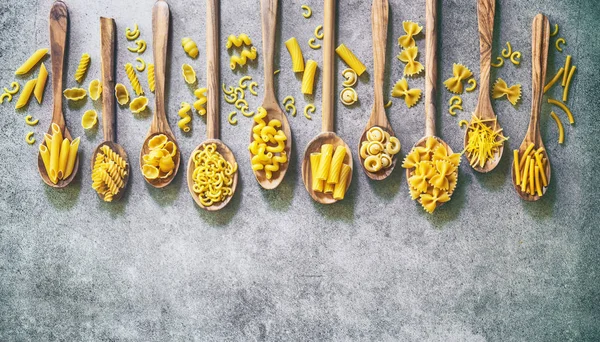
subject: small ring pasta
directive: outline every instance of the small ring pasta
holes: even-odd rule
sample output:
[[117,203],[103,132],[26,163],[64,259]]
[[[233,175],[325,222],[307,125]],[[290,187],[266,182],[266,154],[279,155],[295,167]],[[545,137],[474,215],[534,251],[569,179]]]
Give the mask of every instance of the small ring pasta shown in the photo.
[[559,31],[559,27],[557,23],[556,23],[554,27],[554,31],[550,34],[550,37],[555,36],[557,35]]
[[312,118],[309,114],[309,112],[312,113],[314,113],[316,109],[316,108],[313,104],[309,104],[305,106],[304,111],[304,115],[307,119],[312,120]]
[[503,57],[508,58],[511,56],[512,52],[512,48],[510,42],[506,42],[506,44],[507,48],[503,49],[501,53]]
[[137,61],[141,64],[140,65],[136,65],[135,67],[137,71],[142,72],[144,71],[146,67],[146,63],[145,62],[141,57],[137,57],[136,60]]
[[460,96],[456,95],[450,98],[449,103],[450,106],[455,105],[461,105],[462,103],[462,98]]
[[25,141],[30,145],[34,144],[36,140],[35,139],[33,136],[34,136],[34,132],[32,131],[31,131],[27,133],[25,137]]
[[12,95],[8,93],[2,93],[4,94],[0,95],[0,103],[1,105],[4,101],[4,99],[7,99],[9,103],[10,102],[12,101]]
[[32,120],[32,116],[31,115],[27,115],[25,118],[25,120],[26,124],[30,126],[34,126],[38,124],[39,120],[39,119]]
[[521,52],[517,51],[516,51],[512,53],[510,57],[510,61],[515,65],[519,65],[520,64]]
[[309,47],[316,50],[321,48],[321,45],[316,43],[316,38],[313,37],[309,39],[308,43]]
[[467,121],[463,119],[464,120],[460,120],[458,123],[458,126],[462,128],[463,126],[467,126],[467,128],[469,124],[468,121]]
[[248,86],[244,83],[247,81],[253,80],[252,79],[252,77],[247,75],[240,78],[240,80],[238,82],[239,88],[244,89],[248,88],[246,87]]
[[235,118],[233,117],[237,115],[237,112],[235,111],[233,111],[229,113],[228,118],[228,122],[232,125],[236,125],[238,121],[237,118]]
[[498,56],[496,59],[498,62],[496,64],[492,63],[489,65],[496,68],[502,67],[504,63],[504,59],[502,57]]
[[475,78],[472,78],[468,80],[468,84],[470,84],[470,86],[464,89],[468,92],[471,92],[475,90],[477,86],[477,82]]
[[455,110],[457,109],[462,111],[463,109],[461,105],[453,105],[449,107],[448,111],[451,115],[455,116],[456,114]]
[[305,11],[306,12],[302,13],[303,17],[306,18],[310,18],[312,14],[312,9],[307,5],[303,5],[302,4],[301,9]]
[[564,38],[558,38],[555,43],[556,49],[560,52],[564,51],[563,50],[562,45],[566,45],[566,42]]
[[248,87],[248,91],[253,95],[256,96],[258,95],[256,89],[254,88],[258,87],[258,83],[256,82],[251,82]]
[[12,82],[11,85],[12,90],[11,88],[10,90],[6,87],[4,87],[4,91],[9,94],[12,95],[16,94],[20,89],[20,86],[18,82]]
[[[317,39],[322,40],[324,37],[323,29],[323,25],[318,25],[315,29],[314,34]],[[320,34],[318,33],[321,32]]]

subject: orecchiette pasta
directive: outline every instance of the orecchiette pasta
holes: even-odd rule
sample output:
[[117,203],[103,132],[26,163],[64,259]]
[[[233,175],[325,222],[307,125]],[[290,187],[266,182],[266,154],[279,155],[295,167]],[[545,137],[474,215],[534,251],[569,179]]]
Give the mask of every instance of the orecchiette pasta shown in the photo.
[[79,83],[81,83],[88,69],[90,61],[90,55],[86,53],[83,53],[81,57],[78,67],[75,74],[75,80]]

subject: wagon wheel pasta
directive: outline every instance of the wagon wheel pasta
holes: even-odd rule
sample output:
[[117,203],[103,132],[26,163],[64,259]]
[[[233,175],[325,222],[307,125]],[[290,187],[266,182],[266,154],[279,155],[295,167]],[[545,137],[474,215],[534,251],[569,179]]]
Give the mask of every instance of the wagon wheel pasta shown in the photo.
[[85,53],[81,55],[81,58],[78,67],[75,74],[75,80],[79,83],[81,83],[88,69],[89,65],[91,59],[89,54]]

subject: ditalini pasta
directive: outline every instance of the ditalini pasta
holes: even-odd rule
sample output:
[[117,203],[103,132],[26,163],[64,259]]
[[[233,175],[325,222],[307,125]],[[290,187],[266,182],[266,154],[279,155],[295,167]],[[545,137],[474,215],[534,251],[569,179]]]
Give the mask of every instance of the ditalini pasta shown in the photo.
[[102,91],[102,84],[99,79],[95,79],[90,82],[88,89],[89,97],[94,101],[99,99],[101,95]]
[[238,36],[233,35],[229,35],[226,42],[226,48],[229,49],[235,46],[236,47],[240,47],[243,45],[249,46],[253,45],[251,40],[247,34],[242,33]]
[[177,148],[173,142],[169,140],[167,136],[163,134],[158,134],[149,140],[148,143],[149,153],[142,156],[143,165],[142,170],[144,177],[149,180],[153,180],[159,178],[166,178],[171,175],[175,167],[173,159],[176,155]]
[[408,108],[410,108],[418,102],[421,97],[421,89],[409,89],[407,79],[403,78],[396,83],[391,93],[391,97],[398,97],[396,98],[404,97],[405,102]]
[[107,145],[103,145],[95,157],[92,172],[92,187],[104,201],[111,202],[116,195],[124,188],[124,180],[127,175],[127,164],[123,158],[118,153],[114,151]]
[[387,168],[391,167],[395,155],[400,152],[401,146],[400,142],[396,137],[392,136],[377,125],[369,129],[366,134],[367,139],[361,143],[360,151],[359,152],[366,170],[372,173],[375,173]]
[[92,128],[96,125],[97,121],[97,114],[95,110],[89,110],[85,112],[84,113],[81,120],[81,124],[83,128],[87,130]]
[[148,64],[147,67],[147,75],[149,87],[150,91],[153,92],[155,91],[155,73],[154,64]]
[[531,143],[522,154],[517,150],[513,151],[514,158],[513,163],[514,172],[516,185],[520,186],[521,192],[534,196],[535,195],[542,196],[548,184],[548,180],[546,170],[547,161],[542,153],[544,148],[536,149],[534,143]]
[[404,76],[413,76],[418,74],[424,70],[424,66],[420,62],[416,61],[418,53],[418,48],[415,46],[403,49],[397,57],[401,62],[406,63],[404,70]]
[[180,108],[178,112],[179,117],[181,118],[178,122],[177,124],[180,129],[184,132],[189,132],[190,130],[189,124],[191,120],[191,115],[190,117],[189,113],[191,109],[191,105],[185,102],[182,102]]
[[65,98],[69,100],[76,101],[80,100],[86,97],[87,93],[85,89],[83,88],[68,88],[63,91]]
[[132,113],[136,114],[140,113],[146,109],[149,101],[147,97],[143,96],[139,96],[131,101],[129,107]]
[[279,171],[281,164],[287,163],[287,153],[285,149],[287,137],[281,127],[281,121],[274,119],[266,122],[267,111],[263,107],[259,107],[253,118],[254,124],[252,131],[253,138],[248,148],[252,156],[251,161],[252,168],[255,173],[264,172],[265,177],[268,179],[273,179],[273,174]]
[[423,27],[414,22],[410,21],[403,21],[403,28],[406,33],[407,34],[402,36],[398,39],[398,43],[401,47],[406,48],[412,47],[416,45],[414,38],[417,35],[421,32]]
[[343,145],[335,147],[330,144],[322,144],[320,153],[311,153],[310,158],[310,181],[311,187],[314,192],[318,192],[330,195],[333,199],[340,200],[344,198],[351,171],[351,167],[344,163],[348,152]]
[[194,169],[192,174],[192,178],[194,182],[192,189],[203,206],[208,207],[216,203],[222,202],[234,194],[231,187],[233,184],[234,177],[238,167],[237,163],[230,164],[218,151],[215,143],[201,145],[199,149],[195,151],[191,157],[194,163]]
[[247,64],[248,60],[255,60],[257,56],[257,50],[255,47],[251,47],[251,50],[245,49],[241,51],[239,56],[233,54],[230,58],[230,67],[232,70],[236,68],[236,66],[243,66]]
[[503,135],[502,130],[497,124],[497,118],[483,120],[474,115],[473,115],[467,129],[468,142],[464,151],[469,157],[471,166],[478,166],[481,168],[486,164],[488,160],[492,160],[499,157],[499,150],[508,138]]
[[285,42],[286,47],[290,55],[292,62],[292,68],[293,72],[300,72],[304,71],[304,60],[302,52],[298,42],[296,38],[292,37]]
[[81,56],[75,75],[75,79],[78,83],[82,82],[88,69],[90,62],[91,59],[89,54],[85,53]]
[[63,138],[62,132],[57,124],[53,123],[51,126],[52,135],[45,134],[44,142],[40,145],[39,149],[43,162],[49,178],[55,185],[59,180],[68,178],[71,174],[75,163],[80,139],[77,138],[72,141],[66,138]]
[[49,49],[47,48],[43,48],[36,51],[15,71],[15,75],[22,75],[28,73],[37,63],[41,61],[41,60],[47,53]]
[[192,39],[188,37],[184,37],[181,41],[182,46],[185,52],[188,56],[192,58],[196,58],[198,56],[199,52],[197,45]]
[[365,65],[356,57],[352,51],[343,44],[341,44],[336,48],[336,52],[341,59],[352,69],[356,72],[359,77],[366,69]]
[[34,89],[34,95],[38,103],[41,104],[43,97],[43,95],[48,76],[48,72],[44,64],[45,63],[41,63],[40,69]]
[[316,71],[318,65],[316,61],[312,60],[307,60],[306,67],[303,76],[302,81],[302,85],[301,89],[303,94],[313,94],[314,82]]
[[138,96],[144,94],[144,92],[138,78],[136,74],[133,66],[131,63],[127,63],[126,65],[125,63],[125,69],[127,76],[134,91]]
[[123,84],[119,83],[118,82],[115,86],[115,96],[117,100],[117,101],[121,106],[126,105],[129,101],[129,95],[127,89]]
[[37,81],[37,79],[32,79],[27,82],[23,88],[23,90],[16,103],[15,108],[16,109],[22,108],[23,107],[27,105],[29,101],[34,90],[35,85]]
[[188,64],[183,64],[182,67],[182,71],[183,77],[186,83],[191,85],[195,83],[196,81],[196,74],[192,66]]
[[499,78],[494,84],[492,90],[492,97],[495,99],[502,98],[504,95],[514,107],[521,97],[521,85],[517,84],[509,87],[503,79]]
[[465,81],[473,75],[471,71],[465,66],[461,64],[453,63],[453,76],[445,81],[444,82],[445,87],[451,92],[457,94],[463,94],[463,81]]

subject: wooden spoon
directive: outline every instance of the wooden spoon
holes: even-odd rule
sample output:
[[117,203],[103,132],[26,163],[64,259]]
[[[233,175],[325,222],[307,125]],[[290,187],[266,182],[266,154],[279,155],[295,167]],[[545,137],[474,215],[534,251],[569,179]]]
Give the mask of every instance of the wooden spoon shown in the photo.
[[[495,10],[495,0],[478,0],[477,11],[478,9],[478,23],[480,42],[480,86],[477,106],[473,115],[480,119],[485,120],[495,119],[496,117],[491,104],[490,93],[490,69],[493,33]],[[501,145],[492,158],[488,159],[482,168],[478,163],[471,165],[471,160],[469,154],[464,153],[467,160],[474,170],[483,173],[491,171],[498,165],[503,153],[504,145]],[[489,121],[483,123],[495,131],[502,129],[497,122],[494,123]],[[466,128],[464,140],[464,146],[468,146],[469,138],[468,133],[470,128]]]
[[167,136],[168,140],[173,142],[176,148],[176,153],[173,158],[174,164],[173,172],[169,176],[165,178],[148,179],[144,177],[147,182],[156,188],[162,188],[171,183],[177,173],[180,162],[180,150],[176,140],[170,128],[166,117],[165,100],[165,77],[170,16],[169,7],[166,1],[162,0],[158,0],[153,7],[152,14],[153,36],[153,55],[155,67],[155,110],[152,123],[141,150],[140,155],[140,170],[143,170],[143,156],[149,153],[148,141],[157,135],[163,134]]
[[[63,138],[67,138],[72,141],[72,138],[68,129],[67,129],[62,109],[62,102],[63,96],[62,92],[64,59],[66,44],[66,37],[68,29],[68,9],[65,3],[59,0],[54,3],[50,11],[49,23],[52,73],[53,103],[53,108],[52,121],[47,133],[52,135],[52,123],[56,123],[62,132]],[[51,181],[40,154],[38,154],[38,170],[43,181],[48,185],[54,188],[64,188],[73,180],[78,170],[79,160],[79,153],[77,156],[72,173],[65,179],[60,180],[55,184]]]
[[[107,146],[113,151],[117,153],[126,163],[126,173],[123,179],[123,186],[115,196],[113,196],[113,200],[117,200],[121,198],[127,185],[130,171],[130,167],[127,154],[123,147],[115,142],[115,98],[112,91],[115,86],[115,25],[114,19],[102,17],[100,19],[101,47],[101,62],[102,84],[103,91],[102,96],[102,116],[104,141],[95,149],[91,159],[91,169],[94,170],[95,157],[101,150],[102,146]],[[97,194],[103,199],[103,195]]]
[[[384,77],[387,35],[388,21],[388,11],[389,9],[388,0],[374,0],[372,4],[372,13],[371,17],[372,23],[373,48],[374,62],[374,103],[372,112],[368,122],[360,139],[358,147],[359,151],[363,142],[367,140],[367,134],[368,130],[375,126],[379,127],[390,134],[390,136],[396,136],[386,116],[384,105],[383,89]],[[392,156],[392,164],[387,168],[383,168],[377,172],[369,172],[364,166],[364,161],[359,152],[359,160],[365,174],[370,178],[374,180],[382,180],[388,177],[392,173],[397,161],[396,155]]]
[[[333,119],[334,97],[334,52],[335,22],[335,0],[324,0],[324,29],[323,52],[323,85],[322,108],[322,132],[313,139],[306,147],[302,164],[302,177],[306,189],[314,200],[323,204],[329,204],[337,202],[330,194],[321,193],[313,191],[311,182],[312,178],[310,163],[310,154],[316,152],[320,152],[322,144],[333,144],[334,150],[338,146],[345,146],[346,150],[346,156],[343,162],[352,168],[353,164],[351,152],[347,144],[333,132],[334,124]],[[346,185],[347,189],[352,181],[352,170]]]
[[[286,116],[276,99],[274,88],[274,59],[275,41],[277,21],[277,12],[278,0],[261,0],[261,12],[264,68],[264,83],[265,91],[262,106],[267,111],[266,122],[270,120],[276,119],[281,122],[281,128],[287,137],[285,149],[288,158],[288,162],[281,164],[279,171],[274,173],[272,179],[267,179],[264,171],[254,171],[255,178],[262,187],[266,189],[274,189],[281,183],[287,171],[291,154],[292,142],[292,136],[290,126]],[[250,142],[254,141],[252,129],[250,132]],[[251,152],[249,157],[252,158]],[[253,128],[256,123],[254,121]]]
[[[449,155],[453,153],[449,145],[440,138],[435,136],[436,126],[435,118],[436,112],[435,97],[436,99],[437,64],[437,0],[426,0],[426,50],[425,73],[425,136],[415,143],[413,149],[418,146],[425,146],[428,137],[433,137],[441,144],[445,146]],[[410,177],[411,169],[406,169],[406,174],[407,184]]]
[[206,29],[207,77],[207,95],[208,99],[207,104],[207,139],[195,148],[188,161],[187,178],[188,187],[191,194],[196,203],[201,207],[209,211],[216,211],[222,209],[228,204],[235,193],[238,180],[238,172],[233,173],[233,182],[231,185],[231,194],[224,201],[216,203],[210,206],[204,206],[200,201],[197,194],[193,190],[194,182],[193,175],[195,167],[194,160],[194,156],[195,152],[205,145],[214,143],[217,147],[217,151],[232,165],[236,163],[235,157],[232,151],[219,138],[219,119],[220,101],[219,96],[220,92],[219,81],[220,64],[219,55],[219,0],[207,0]]
[[[519,155],[522,155],[528,146],[533,142],[536,149],[544,148],[542,154],[547,160],[545,171],[548,184],[550,183],[551,173],[550,160],[544,146],[540,131],[540,113],[542,105],[543,90],[546,74],[550,27],[548,18],[541,14],[539,14],[534,17],[532,25],[532,105],[530,121],[527,132],[519,149]],[[522,199],[529,201],[538,201],[542,197],[537,195],[531,195],[521,192],[520,186],[516,185],[516,177],[514,171],[514,167],[511,167],[513,184],[517,192]],[[545,194],[547,187],[542,187],[542,194]]]

